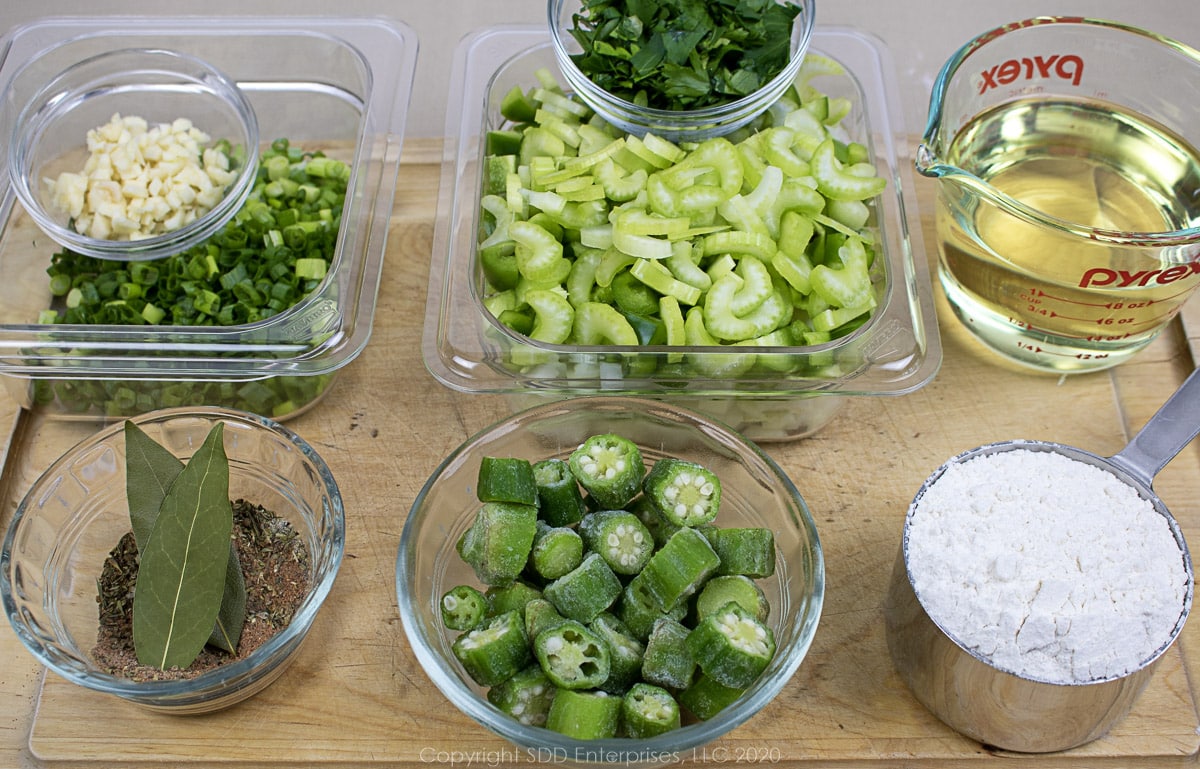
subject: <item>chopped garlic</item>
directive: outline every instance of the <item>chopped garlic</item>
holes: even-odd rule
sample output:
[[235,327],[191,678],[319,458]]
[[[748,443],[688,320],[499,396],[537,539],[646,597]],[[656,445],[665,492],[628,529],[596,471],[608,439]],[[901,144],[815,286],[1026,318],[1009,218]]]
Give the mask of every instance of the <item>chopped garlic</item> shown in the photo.
[[205,146],[211,139],[185,118],[151,127],[142,117],[114,114],[109,123],[89,131],[86,138],[89,156],[80,173],[63,172],[57,179],[45,179],[53,204],[69,216],[77,232],[98,239],[137,240],[174,231],[198,219],[214,207],[236,177],[224,153]]

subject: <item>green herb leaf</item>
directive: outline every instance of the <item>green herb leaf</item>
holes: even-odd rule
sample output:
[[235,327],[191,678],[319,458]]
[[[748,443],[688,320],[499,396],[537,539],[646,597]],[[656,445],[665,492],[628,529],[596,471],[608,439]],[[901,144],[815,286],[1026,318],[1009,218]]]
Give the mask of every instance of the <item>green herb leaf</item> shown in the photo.
[[577,67],[598,86],[626,100],[665,110],[693,109],[717,105],[746,95],[778,74],[788,63],[792,26],[801,6],[768,0],[583,0],[581,10],[573,15],[570,31],[583,50],[572,57]]
[[244,577],[235,546],[231,540],[229,558],[227,563],[223,595],[215,625],[207,642],[232,654],[236,652],[246,617],[247,594]]
[[[146,545],[167,492],[184,467],[184,463],[167,449],[156,442],[131,421],[125,421],[125,431],[127,496],[132,527],[139,551]],[[231,538],[223,596],[219,613],[208,643],[231,653],[235,653],[245,621],[247,596],[244,578],[234,543]]]
[[233,521],[229,493],[229,471],[223,444],[223,422],[215,425],[201,447],[181,471],[165,497],[146,546],[142,549],[134,599],[133,628],[135,651],[139,662],[165,668],[190,666],[210,637],[220,608],[225,583]]
[[156,442],[130,420],[123,423],[126,454],[126,492],[132,528],[139,551],[144,549],[148,541],[163,500],[168,490],[184,467],[184,463],[167,449]]

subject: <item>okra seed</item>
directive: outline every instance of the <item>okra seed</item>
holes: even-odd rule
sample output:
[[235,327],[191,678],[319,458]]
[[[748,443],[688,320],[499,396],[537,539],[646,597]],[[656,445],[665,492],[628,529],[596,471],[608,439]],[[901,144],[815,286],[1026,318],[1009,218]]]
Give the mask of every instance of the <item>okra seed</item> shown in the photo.
[[547,639],[545,646],[547,652],[553,654],[561,651],[564,646],[563,638],[556,636]]

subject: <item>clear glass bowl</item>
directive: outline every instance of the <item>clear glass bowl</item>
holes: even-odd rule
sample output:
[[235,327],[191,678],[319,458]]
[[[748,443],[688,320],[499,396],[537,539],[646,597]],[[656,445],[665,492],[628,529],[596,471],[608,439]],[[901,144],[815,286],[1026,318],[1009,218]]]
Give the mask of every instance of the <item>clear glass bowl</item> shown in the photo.
[[106,556],[130,527],[125,491],[125,461],[123,423],[114,424],[70,448],[35,481],[17,507],[0,552],[0,597],[18,638],[41,663],[70,682],[171,714],[194,714],[225,708],[251,696],[275,680],[294,657],[330,590],[341,563],[345,545],[344,512],[339,488],[324,461],[301,437],[269,419],[228,409],[166,409],[133,419],[150,436],[185,461],[200,447],[212,426],[223,421],[232,499],[245,498],[287,519],[309,548],[311,586],[289,625],[245,658],[185,680],[140,682],[107,673],[96,665],[89,652],[96,640],[98,625],[96,587]]
[[[729,427],[686,409],[642,398],[595,396],[545,404],[511,416],[476,434],[450,454],[429,478],[413,504],[403,529],[396,567],[396,588],[401,617],[410,645],[428,676],[455,706],[483,726],[519,746],[570,764],[601,763],[639,766],[669,763],[672,757],[720,737],[753,716],[779,693],[803,661],[816,631],[824,596],[824,559],[814,521],[799,491],[768,455]],[[438,600],[446,590],[462,582],[476,584],[473,572],[455,552],[455,543],[471,522],[479,504],[474,495],[480,461],[483,456],[514,456],[535,460],[567,456],[590,435],[608,432],[622,434],[638,444],[648,464],[667,455],[706,464],[722,481],[722,503],[717,525],[770,527],[775,533],[778,567],[773,577],[759,581],[771,605],[770,620],[779,650],[767,670],[742,698],[710,720],[691,724],[652,739],[575,740],[543,728],[525,726],[491,705],[458,663],[451,650],[454,634],[442,627]]]
[[[327,393],[342,368],[356,359],[369,340],[376,309],[417,52],[414,30],[398,20],[374,17],[234,16],[147,16],[77,16],[37,19],[13,28],[0,38],[0,91],[13,95],[10,84],[17,73],[38,87],[75,63],[111,50],[151,48],[172,50],[205,60],[234,80],[253,108],[264,143],[285,137],[293,148],[320,151],[347,164],[351,171],[334,258],[321,285],[288,310],[257,322],[226,326],[130,326],[38,323],[39,313],[55,305],[46,271],[57,248],[16,200],[5,172],[0,172],[0,346],[0,381],[19,405],[56,418],[93,421],[167,407],[220,405],[287,420],[313,406]],[[13,112],[0,109],[1,121]]]
[[[131,261],[160,258],[188,249],[214,234],[238,211],[252,187],[257,169],[259,130],[255,111],[236,83],[212,65],[196,57],[171,50],[127,48],[100,53],[73,64],[36,90],[19,110],[8,150],[9,180],[22,205],[42,230],[59,244],[78,253],[100,258]],[[224,139],[246,154],[220,201],[204,215],[173,231],[138,240],[97,238],[82,234],[72,227],[70,214],[55,205],[47,180],[57,178],[60,172],[79,173],[84,166],[87,132],[108,123],[114,115],[144,118],[149,125],[170,124],[180,117],[188,119],[215,142]],[[42,69],[37,57],[14,75],[8,90],[19,100],[37,85]]]
[[573,16],[583,7],[581,0],[548,0],[548,19],[556,60],[565,81],[580,98],[608,122],[628,132],[640,135],[650,132],[672,141],[694,141],[730,133],[752,121],[787,91],[799,71],[810,42],[815,22],[815,0],[779,0],[784,4],[799,6],[800,11],[794,20],[790,43],[790,57],[785,68],[758,90],[737,100],[701,109],[682,111],[655,109],[639,105],[599,87],[578,68],[571,57],[583,50],[571,34]]
[[[483,281],[477,253],[486,134],[508,125],[499,110],[504,97],[514,86],[530,87],[541,68],[559,71],[547,30],[513,25],[482,30],[463,38],[455,53],[446,123],[446,139],[424,327],[423,354],[426,367],[446,386],[468,393],[504,393],[517,409],[545,400],[589,394],[622,394],[658,398],[715,416],[756,442],[796,440],[814,434],[835,418],[851,396],[893,396],[912,392],[932,380],[941,364],[942,350],[911,170],[902,153],[909,140],[896,99],[899,92],[887,48],[877,39],[852,28],[819,28],[813,31],[811,50],[838,61],[848,74],[814,81],[831,96],[849,99],[854,108],[843,122],[850,138],[866,144],[889,188],[872,201],[872,226],[877,228],[881,279],[876,282],[877,308],[869,321],[853,333],[824,344],[791,347],[562,345],[536,342],[499,324],[483,304]],[[703,374],[691,366],[672,365],[676,355],[719,361],[749,354],[757,356],[756,366],[735,375]],[[541,363],[528,365],[531,352]]]

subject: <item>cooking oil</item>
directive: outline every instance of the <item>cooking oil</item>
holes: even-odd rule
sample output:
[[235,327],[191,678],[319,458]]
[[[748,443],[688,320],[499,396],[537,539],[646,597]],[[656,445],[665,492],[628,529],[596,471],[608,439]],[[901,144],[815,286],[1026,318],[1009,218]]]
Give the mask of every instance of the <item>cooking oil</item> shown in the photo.
[[940,186],[937,215],[940,255],[939,277],[955,312],[986,343],[1011,358],[1040,369],[1062,371],[1094,370],[1118,364],[1148,344],[1200,283],[1200,245],[1146,236],[1189,228],[1200,224],[1200,160],[1195,149],[1155,123],[1101,101],[1027,98],[996,107],[973,118],[957,134],[947,152],[946,163],[960,167],[1013,200],[1051,219],[1049,224],[1028,212],[1008,210],[990,196],[977,194],[967,185]]

